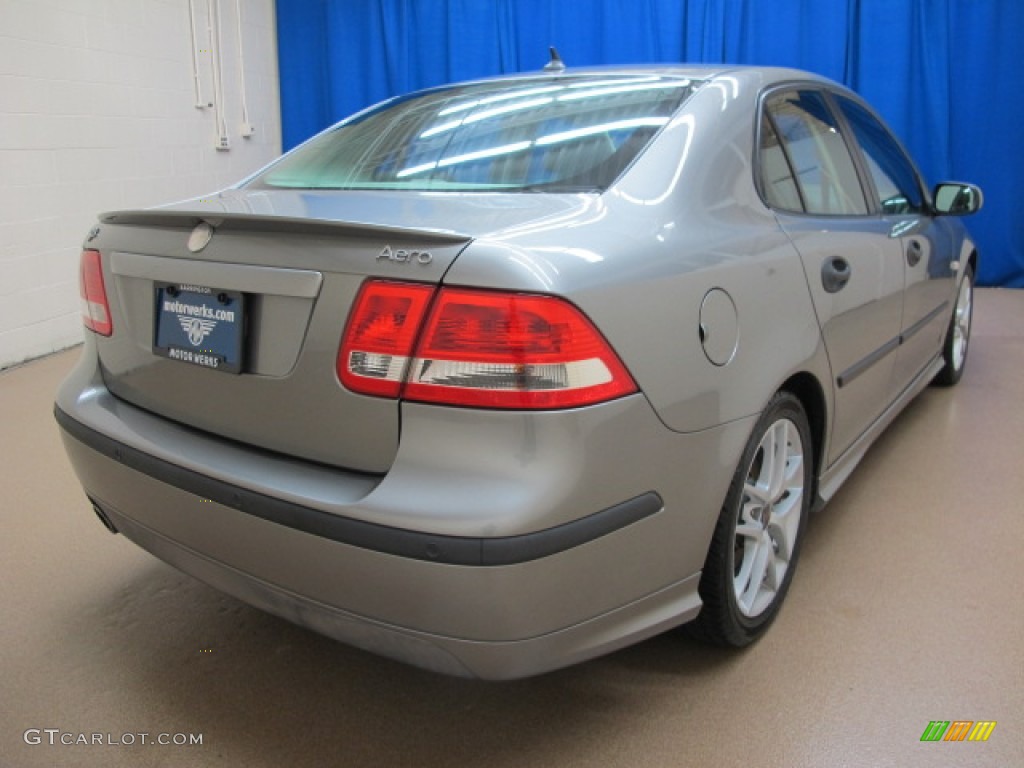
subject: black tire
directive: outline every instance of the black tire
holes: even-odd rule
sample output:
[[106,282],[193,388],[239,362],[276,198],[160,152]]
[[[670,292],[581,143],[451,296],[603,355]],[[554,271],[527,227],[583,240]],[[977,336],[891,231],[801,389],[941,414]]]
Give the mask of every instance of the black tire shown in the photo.
[[948,387],[956,385],[962,377],[968,354],[973,311],[974,275],[972,268],[968,265],[957,291],[957,296],[944,342],[942,353],[945,367],[933,378],[933,383],[939,386]]
[[[715,529],[699,585],[703,606],[697,618],[686,627],[691,636],[720,646],[744,647],[762,636],[778,613],[794,574],[811,503],[814,450],[806,414],[800,401],[790,393],[780,392],[772,398],[756,424],[732,481]],[[761,480],[772,468],[765,462],[769,451],[778,454],[780,444],[785,446],[783,493],[774,501],[761,502],[754,493],[759,483],[748,484],[748,479]],[[756,573],[758,550],[769,563],[759,583],[749,577],[746,590],[736,585],[744,583],[742,573]],[[777,447],[774,451],[764,449],[766,442]],[[776,484],[769,480],[767,496],[775,495],[769,487]],[[743,536],[736,532],[741,523],[746,532]],[[791,449],[799,454],[799,459],[790,455]],[[785,432],[777,432],[781,423]],[[797,484],[800,496],[795,498]]]

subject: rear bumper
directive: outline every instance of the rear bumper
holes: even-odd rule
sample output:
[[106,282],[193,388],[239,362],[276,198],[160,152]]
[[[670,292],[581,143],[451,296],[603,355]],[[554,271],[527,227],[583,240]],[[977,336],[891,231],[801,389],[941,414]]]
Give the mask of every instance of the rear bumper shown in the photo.
[[199,497],[202,501],[216,503],[274,523],[322,538],[385,554],[450,565],[491,566],[522,563],[559,553],[609,534],[661,511],[664,503],[656,493],[650,492],[579,519],[537,532],[503,537],[458,537],[408,530],[344,517],[246,488],[174,464],[117,441],[75,420],[55,406],[55,418],[64,434],[96,452],[148,477]]
[[[58,395],[57,416],[67,452],[87,494],[121,533],[165,561],[253,605],[353,645],[445,673],[495,679],[521,678],[604,654],[689,620],[699,611],[698,575],[725,488],[750,426],[741,422],[694,435],[679,435],[663,428],[641,396],[564,414],[476,414],[422,406],[407,416],[402,449],[386,477],[344,472],[265,453],[173,424],[114,398],[105,388],[89,349]],[[494,455],[506,457],[500,471]]]
[[515,679],[530,676],[602,655],[677,625],[695,615],[700,605],[697,595],[698,574],[602,616],[537,637],[511,641],[477,641],[423,632],[379,621],[295,593],[203,555],[165,537],[107,507],[103,511],[120,533],[167,563],[255,607],[358,648],[444,674],[493,680]]

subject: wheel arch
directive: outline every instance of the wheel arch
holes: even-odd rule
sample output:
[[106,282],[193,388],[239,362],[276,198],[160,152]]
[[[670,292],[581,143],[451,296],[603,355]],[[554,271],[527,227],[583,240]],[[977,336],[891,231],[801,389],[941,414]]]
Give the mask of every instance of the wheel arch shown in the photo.
[[818,479],[823,466],[827,420],[827,406],[824,392],[818,379],[811,373],[804,371],[791,376],[780,386],[780,391],[788,392],[797,398],[803,407],[808,419],[813,445],[812,455],[814,463],[812,474],[813,482],[812,494],[813,504],[812,511],[821,507],[822,502],[818,495]]
[[976,277],[978,273],[978,254],[977,249],[972,249],[972,250],[968,258],[968,263],[970,268],[972,272]]

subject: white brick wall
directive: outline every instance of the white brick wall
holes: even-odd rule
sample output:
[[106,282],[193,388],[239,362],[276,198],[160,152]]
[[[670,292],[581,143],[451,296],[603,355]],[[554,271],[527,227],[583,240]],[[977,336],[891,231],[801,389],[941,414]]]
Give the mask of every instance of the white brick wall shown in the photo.
[[[215,150],[214,109],[194,107],[189,0],[0,0],[0,368],[78,343],[82,337],[77,282],[80,245],[99,212],[115,209],[143,207],[205,194],[238,181],[278,155],[281,147],[273,0],[194,0],[203,101],[212,100],[212,55],[207,35],[207,9],[210,2],[220,10],[225,111],[230,150]],[[256,133],[247,139],[241,136],[241,101],[236,8],[240,7],[248,114]]]

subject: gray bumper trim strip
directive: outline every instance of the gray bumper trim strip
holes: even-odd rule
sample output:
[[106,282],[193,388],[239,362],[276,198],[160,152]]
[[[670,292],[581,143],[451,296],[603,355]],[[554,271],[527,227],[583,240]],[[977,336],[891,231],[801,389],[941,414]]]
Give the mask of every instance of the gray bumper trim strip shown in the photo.
[[661,497],[652,491],[572,522],[533,533],[507,537],[485,538],[445,536],[396,528],[344,517],[249,490],[176,465],[119,442],[77,421],[56,406],[55,417],[60,427],[69,435],[90,448],[134,470],[184,491],[277,524],[342,543],[391,555],[452,565],[481,566],[512,565],[546,557],[592,541],[660,512],[664,506]]

